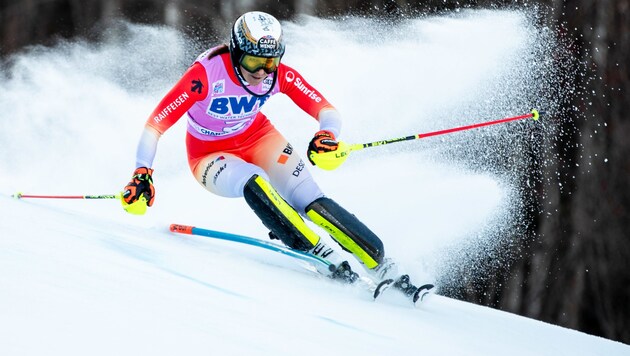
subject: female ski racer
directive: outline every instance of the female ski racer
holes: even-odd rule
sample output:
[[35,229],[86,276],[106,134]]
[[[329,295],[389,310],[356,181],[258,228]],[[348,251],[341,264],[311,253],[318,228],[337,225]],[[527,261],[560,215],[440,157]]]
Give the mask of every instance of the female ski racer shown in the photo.
[[274,127],[260,109],[269,98],[278,93],[284,93],[299,107],[319,122],[319,127],[308,147],[309,162],[314,165],[328,163],[317,159],[321,153],[338,150],[341,125],[340,113],[294,69],[280,62],[285,50],[280,22],[271,15],[261,12],[248,12],[237,19],[231,32],[230,44],[217,46],[200,55],[158,105],[147,121],[137,149],[136,167],[131,180],[124,189],[122,201],[124,208],[131,213],[142,214],[154,203],[153,171],[152,166],[160,136],[187,113],[186,142],[189,166],[197,181],[210,192],[225,197],[243,197],[270,232],[269,237],[279,239],[288,247],[326,258],[337,267],[332,276],[347,282],[353,282],[357,277],[348,264],[336,251],[322,242],[319,236],[305,224],[303,217],[322,227],[343,249],[352,253],[377,281],[399,277],[395,263],[386,258],[382,241],[352,214],[323,194],[294,148]]

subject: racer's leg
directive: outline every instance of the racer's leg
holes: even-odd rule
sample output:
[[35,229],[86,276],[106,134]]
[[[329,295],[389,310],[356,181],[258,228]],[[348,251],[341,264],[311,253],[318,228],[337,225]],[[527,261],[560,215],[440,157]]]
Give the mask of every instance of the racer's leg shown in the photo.
[[211,192],[224,197],[244,197],[246,201],[267,228],[271,231],[273,235],[280,239],[288,246],[298,250],[307,251],[315,247],[321,238],[309,228],[300,216],[280,195],[271,185],[268,181],[267,174],[259,167],[231,154],[218,152],[210,154],[201,159],[194,174],[199,183]]
[[308,227],[302,218],[280,195],[271,185],[267,180],[258,175],[254,175],[248,181],[244,188],[244,198],[250,206],[262,221],[265,226],[271,231],[274,237],[278,238],[291,248],[303,251],[308,251],[312,249],[319,243],[320,237]]
[[298,212],[305,214],[312,221],[323,228],[344,249],[350,252],[371,272],[379,278],[387,272],[394,272],[390,260],[384,258],[384,249],[382,241],[354,215],[350,213],[331,199],[324,196],[300,156],[280,133],[274,129],[258,141],[257,146],[264,149],[254,151],[259,155],[252,155],[250,160],[265,169],[273,185]]
[[[336,268],[331,277],[351,282],[358,276],[351,271],[349,264],[330,248],[320,241],[320,237],[310,229],[292,205],[287,203],[269,182],[269,176],[265,169],[261,168],[261,163],[268,168],[274,164],[252,159],[252,153],[275,158],[276,163],[283,167],[293,166],[297,169],[283,170],[288,174],[285,178],[276,170],[269,170],[283,189],[296,205],[301,206],[300,211],[304,212],[304,207],[317,198],[323,195],[309,174],[300,176],[299,171],[304,165],[300,158],[292,158],[292,149],[281,135],[271,125],[263,131],[262,138],[250,140],[227,149],[231,154],[215,147],[205,148],[206,153],[199,154],[200,150],[198,146],[203,144],[190,137],[187,140],[190,167],[199,183],[211,192],[224,197],[243,197],[263,223],[271,231],[270,236],[279,239],[289,247],[309,252],[328,259]],[[295,193],[299,190],[300,194]]]
[[310,220],[320,226],[325,230],[346,250],[352,253],[364,266],[373,276],[380,280],[395,277],[398,273],[397,267],[393,260],[385,257],[384,247],[382,242],[379,237],[375,234],[354,215],[347,211],[333,200],[327,197],[323,197],[316,200],[306,207],[306,213]]
[[271,185],[268,181],[255,174],[247,183],[244,189],[244,198],[271,232],[270,236],[278,238],[288,246],[297,250],[306,251],[318,256],[324,257],[334,264],[334,268],[331,277],[350,283],[354,282],[358,277],[352,270],[348,262],[344,260],[331,248],[321,241],[319,236],[311,230],[293,207],[289,205]]
[[193,172],[197,181],[209,191],[217,195],[230,198],[243,197],[243,189],[250,178],[254,175],[258,175],[266,177],[266,173],[261,168],[246,162],[232,154],[221,152],[215,152],[208,155],[201,159]]
[[256,145],[256,149],[252,151],[244,158],[260,167],[267,173],[270,182],[273,186],[296,211],[303,215],[305,214],[306,206],[315,200],[324,196],[324,194],[314,180],[307,168],[305,163],[293,147],[277,130],[273,129],[264,136],[260,138]]

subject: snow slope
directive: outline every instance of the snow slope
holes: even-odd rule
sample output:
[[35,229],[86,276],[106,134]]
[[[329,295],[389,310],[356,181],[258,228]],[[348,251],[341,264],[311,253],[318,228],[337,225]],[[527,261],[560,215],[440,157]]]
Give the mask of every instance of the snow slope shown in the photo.
[[[126,182],[133,167],[135,146],[146,116],[201,47],[164,28],[131,26],[111,33],[113,40],[100,45],[67,42],[51,49],[34,49],[13,58],[0,73],[0,286],[0,355],[316,355],[398,354],[465,355],[630,355],[630,346],[437,295],[416,309],[392,293],[376,303],[361,289],[342,285],[305,273],[291,258],[276,253],[198,236],[174,235],[167,230],[170,223],[180,223],[264,238],[266,231],[242,200],[218,198],[202,190],[187,170],[183,140],[184,126],[182,121],[162,138],[155,163],[156,203],[144,217],[130,216],[114,200],[16,200],[9,196],[18,191],[30,194],[104,194],[117,192]],[[284,61],[296,67],[342,111],[345,120],[343,138],[350,142],[365,142],[451,127],[528,112],[532,104],[521,87],[538,68],[523,54],[545,38],[527,26],[526,13],[487,11],[405,22],[391,28],[377,22],[358,19],[335,21],[306,18],[285,25],[289,48]],[[325,192],[361,218],[383,238],[389,251],[417,281],[442,280],[461,261],[450,252],[454,246],[469,246],[483,254],[501,235],[502,228],[519,220],[511,214],[518,174],[489,168],[474,159],[475,148],[506,155],[527,124],[486,130],[356,152],[334,173],[311,169]],[[264,110],[297,148],[304,149],[317,125],[291,105],[285,97],[268,101]],[[483,148],[475,137],[492,138]],[[498,88],[503,95],[489,95]]]

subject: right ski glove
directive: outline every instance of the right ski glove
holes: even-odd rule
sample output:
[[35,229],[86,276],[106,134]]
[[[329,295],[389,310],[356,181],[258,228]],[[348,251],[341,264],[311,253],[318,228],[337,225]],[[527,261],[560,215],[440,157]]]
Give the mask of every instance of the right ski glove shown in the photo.
[[153,169],[145,167],[140,167],[135,169],[135,170],[130,181],[125,188],[121,196],[121,202],[125,210],[130,213],[136,215],[143,215],[146,211],[148,205],[149,208],[153,204],[155,192],[152,177]]

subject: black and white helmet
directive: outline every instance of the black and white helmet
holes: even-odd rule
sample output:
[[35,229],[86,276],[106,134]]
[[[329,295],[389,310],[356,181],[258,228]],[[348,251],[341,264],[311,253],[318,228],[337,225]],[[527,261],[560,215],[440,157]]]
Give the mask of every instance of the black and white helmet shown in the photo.
[[284,53],[285,49],[280,22],[276,18],[269,14],[262,12],[255,11],[245,13],[236,20],[232,30],[230,44],[230,51],[233,65],[238,66],[244,55],[248,55],[267,58],[277,58],[278,62]]

